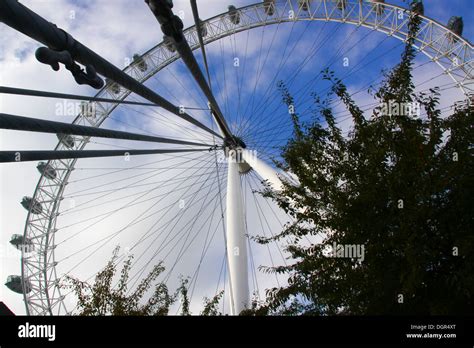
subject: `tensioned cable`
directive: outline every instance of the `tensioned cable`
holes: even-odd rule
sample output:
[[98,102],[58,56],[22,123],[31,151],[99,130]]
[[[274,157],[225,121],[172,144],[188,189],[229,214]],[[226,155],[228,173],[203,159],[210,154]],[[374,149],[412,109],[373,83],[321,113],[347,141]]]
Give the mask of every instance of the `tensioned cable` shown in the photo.
[[[139,277],[143,274],[144,270],[159,253],[181,233],[177,232],[172,239],[168,240],[177,224],[181,219],[185,215],[181,212],[177,212],[174,217],[167,221],[166,227],[169,228],[169,232],[165,236],[164,240],[161,240],[160,247],[156,249],[153,255],[149,260],[142,268],[140,272],[135,275]],[[154,239],[149,243],[147,248],[142,252],[135,262],[136,263],[140,260],[151,247],[151,246],[155,244],[157,240],[165,231],[165,229],[159,233],[157,233]],[[193,194],[191,198],[191,202],[186,209],[203,199],[201,198],[195,202],[194,202],[199,192],[201,192],[205,183],[210,179],[210,174],[206,180]],[[209,187],[209,191],[207,193],[204,197],[203,204],[199,210],[201,212],[202,207],[207,200],[210,191],[215,184],[215,178],[208,187]],[[152,226],[148,232],[141,238],[141,242],[147,239],[149,237],[143,238],[156,226]],[[175,222],[171,228],[170,225],[171,221],[175,220],[178,216],[179,217]],[[137,279],[132,285],[133,287],[136,283]],[[191,223],[194,220],[190,220]],[[136,247],[134,245],[132,248]]]
[[[134,167],[126,168],[113,168],[114,170],[117,169],[116,171],[106,173],[92,176],[75,180],[69,181],[69,184],[75,183],[96,178],[113,174],[130,170],[135,170],[139,168],[144,170],[148,170],[151,168],[143,168],[142,167],[153,164],[161,163],[172,160],[181,159],[186,162],[197,161],[201,161],[201,155],[196,158],[190,157],[186,154],[187,155],[174,155],[172,156],[164,154],[163,156],[164,158],[159,160],[138,165]],[[80,167],[75,169],[76,171],[85,170],[91,170],[94,168],[84,168]],[[108,170],[108,168],[96,168],[96,170]],[[206,156],[206,154],[203,154],[202,157]],[[155,168],[150,169],[152,170]]]
[[[184,243],[182,241],[181,247],[176,256],[175,261],[171,267],[168,271],[168,275],[165,276],[165,280],[168,280],[177,264],[181,261],[181,259],[186,252],[195,240],[203,230],[209,220],[215,216],[213,208],[207,218],[202,221],[199,228],[197,228],[197,222],[195,219],[191,219],[177,232],[173,238],[176,238],[184,229],[184,227],[188,226],[183,234],[176,240],[174,244],[163,257],[164,259],[168,258],[181,240],[185,237]],[[208,200],[211,190],[209,189],[198,210],[194,217],[199,216],[205,209],[209,208],[208,204]],[[209,204],[215,198],[217,198],[218,193],[216,193],[210,197]],[[188,242],[191,232],[194,234],[193,238]],[[163,249],[168,245],[165,245],[161,247]],[[177,226],[178,220],[173,227]],[[167,243],[167,244],[171,244],[171,240]],[[215,181],[211,187],[214,187]],[[211,191],[214,193],[216,190]],[[215,203],[214,209],[216,205]]]
[[[272,237],[276,237],[275,236],[269,223],[268,220],[265,215],[263,209],[258,201],[257,197],[254,191],[255,190],[252,190],[256,205],[257,205],[261,212],[264,220],[265,220],[266,225]],[[275,245],[281,257],[284,264],[287,265],[286,260],[279,246],[277,241],[275,241]],[[256,178],[257,178],[255,173],[249,173],[252,175],[251,179],[255,185],[259,185],[256,182]],[[280,223],[281,227],[283,227],[283,226],[279,220],[279,219],[276,220]],[[266,201],[268,205],[269,204],[267,200],[263,200]],[[270,210],[274,211],[272,209],[270,206]]]
[[[129,224],[118,232],[119,233],[127,228],[136,224],[144,220],[150,218],[148,217],[156,216],[157,213],[173,205],[175,203],[173,203],[169,205],[164,207],[157,211],[139,220],[136,218],[133,222]],[[79,233],[83,233],[83,232],[91,227],[90,225],[82,230],[76,233],[72,236],[68,238],[68,240],[73,237],[77,236]],[[154,207],[158,202],[154,204],[149,208],[146,210],[148,211]],[[112,237],[117,234],[116,233],[112,233]],[[146,211],[140,215],[141,216],[143,216],[146,212]],[[183,193],[182,198],[186,197]],[[99,222],[97,222],[92,225],[94,225]],[[103,239],[107,239],[109,237],[107,237]],[[60,243],[67,241],[65,240]]]
[[[309,88],[309,86],[311,86],[317,81],[317,77],[321,75],[321,71],[318,75],[310,80],[303,86],[298,89],[297,94],[303,90]],[[356,44],[364,39],[365,39],[372,33],[376,31],[368,31],[363,38],[359,40]],[[369,51],[365,56],[357,65],[361,63],[366,57],[370,55]],[[324,43],[331,37],[330,33],[326,38],[324,42]],[[344,46],[344,42],[342,43],[338,51],[339,52],[342,48]],[[273,111],[268,114],[272,114],[277,111],[276,110],[275,108]],[[399,42],[394,48],[395,48],[401,45]],[[354,33],[357,28],[356,28],[352,31],[351,35]],[[341,22],[339,26],[336,30],[340,28],[342,26]],[[382,41],[382,42],[388,38],[388,36],[386,36]],[[342,54],[346,53],[348,50],[344,51],[346,52],[342,52]],[[304,64],[308,63],[309,61],[308,59]],[[312,54],[314,56],[317,52],[317,51]],[[375,47],[371,50],[373,51],[376,47]],[[386,51],[384,55],[388,53]],[[355,46],[354,44],[351,48]],[[296,77],[294,75],[293,79]],[[275,107],[278,108],[278,105]],[[330,64],[334,64],[334,62]],[[322,45],[319,46],[322,47]]]
[[[151,206],[126,226],[122,228],[118,231],[108,235],[97,241],[95,241],[89,245],[74,253],[69,255],[61,261],[63,261],[72,257],[90,248],[95,245],[99,242],[106,241],[100,246],[93,252],[83,259],[84,262],[113,238],[126,230],[131,226],[135,225],[152,216],[155,216],[155,214],[151,214],[142,219],[138,219],[155,206],[158,202]],[[141,241],[135,244],[136,245],[144,241]],[[207,185],[206,187],[213,186],[211,185]],[[174,218],[168,221],[168,222],[172,221]],[[75,267],[80,265],[78,263]],[[163,207],[160,211],[164,209]]]
[[[336,32],[341,28],[343,24],[339,23],[336,28],[335,32],[328,33],[323,41],[315,40],[311,48],[315,51],[311,54],[314,56],[332,36]],[[296,47],[299,43],[303,35],[301,35],[295,43],[292,50],[290,51],[283,64],[280,66],[278,71],[271,83],[273,84],[274,81],[290,57],[292,52]],[[257,130],[258,126],[265,122],[265,118],[260,118],[257,122],[252,125],[252,129]],[[256,109],[253,113],[258,113],[262,107],[265,107],[270,96],[270,95],[260,104],[261,106]],[[272,89],[268,86],[265,95]],[[309,27],[310,23],[309,21],[306,26],[305,31]],[[246,121],[247,123],[251,120],[248,117]],[[272,99],[271,102],[272,103],[276,100]],[[272,115],[272,112],[270,112],[269,115]],[[246,125],[244,124],[243,128]]]
[[[296,70],[292,75],[288,88],[291,86],[296,77],[302,70],[304,66],[310,62],[312,57],[314,57],[321,48],[343,25],[343,23],[339,23],[334,32],[329,32],[323,41],[315,48],[313,52],[309,55],[311,58],[306,57],[299,65]],[[307,88],[314,83],[321,74],[321,71],[317,76],[308,81],[303,87],[299,88],[298,93],[302,90]],[[332,65],[347,41],[345,39],[336,52],[332,59],[329,59],[329,61],[334,61],[328,67]],[[272,116],[280,106],[278,104],[275,109],[267,114]],[[350,38],[359,28],[355,27],[349,36]],[[362,38],[364,39],[374,31],[370,31]],[[275,98],[273,98],[267,108],[276,101]],[[260,108],[264,107],[268,104],[266,103],[262,103]],[[341,56],[348,51],[346,50],[345,52],[341,52]],[[264,120],[262,120],[258,123],[262,124]],[[356,44],[362,40],[361,38]],[[355,46],[355,44],[351,46],[351,48]],[[258,110],[254,112],[258,112],[259,108]],[[258,133],[258,131],[253,131],[256,132]]]
[[[68,94],[45,91],[42,91],[27,89],[16,88],[12,87],[0,86],[0,93],[7,94],[22,96],[39,97],[51,98],[56,99],[60,99],[79,100],[87,102],[100,102],[116,104],[122,104],[140,106],[145,106],[160,107],[159,105],[151,103],[147,103],[143,102],[114,99],[105,98],[93,96],[88,96]],[[206,109],[194,107],[185,107],[185,109],[194,110],[206,110]]]
[[[201,227],[196,231],[195,226],[191,225],[187,230],[186,239],[181,248],[172,267],[169,270],[167,275],[165,276],[164,281],[167,282],[171,276],[174,269],[184,254],[190,247],[193,242],[198,236],[201,231],[205,226],[209,219],[212,218],[211,222],[209,225],[208,231],[210,231],[211,224],[215,214],[213,214],[214,209],[211,209],[211,213],[203,222]],[[197,282],[197,278],[199,271],[201,265],[205,255],[212,241],[212,238],[208,245],[204,244],[201,257],[188,285],[188,289],[192,287],[189,297],[189,301],[192,302],[194,292],[194,288]],[[187,246],[184,245],[189,237],[191,230],[194,234],[193,239],[189,242]],[[166,259],[177,245],[179,241],[178,239],[175,244],[164,257]],[[218,223],[214,232],[213,237],[217,231],[219,227],[220,223]],[[201,210],[203,205],[207,202],[204,200],[202,205],[200,209]],[[210,198],[217,198],[217,194]],[[217,201],[214,206],[214,208],[216,207]],[[190,224],[191,221],[186,224]],[[222,220],[219,222],[223,222]]]
[[[93,217],[90,217],[86,219],[80,221],[73,224],[74,225],[88,221],[89,221],[98,217],[100,217],[109,213],[112,213],[117,211],[123,209],[130,207],[129,205],[125,205],[127,206],[122,206],[122,208],[116,209],[110,212],[104,213],[102,213]],[[159,197],[162,195],[159,195],[148,199],[144,201],[141,201],[133,205],[144,203],[142,202],[148,201],[157,197]],[[160,188],[159,186],[152,189],[149,191],[147,191],[148,193]],[[61,227],[61,229],[64,229],[73,225],[69,225]],[[176,188],[176,190],[179,190],[179,188]],[[138,197],[137,199],[141,198],[142,197]],[[133,202],[136,200],[132,201]]]
[[[196,284],[197,284],[201,268],[203,261],[212,243],[217,232],[220,228],[221,223],[226,223],[222,218],[217,220],[216,227],[209,239],[209,235],[214,218],[217,215],[213,213],[211,222],[209,226],[203,246],[203,250],[202,250],[198,265],[191,279],[190,283],[190,287],[192,287],[190,294],[190,299],[192,298],[195,290]],[[217,200],[212,210],[216,210]]]
[[[148,234],[152,231],[151,230],[150,228],[149,231],[143,235],[137,243],[140,243],[147,239],[150,235]],[[207,181],[209,178],[210,173],[206,178],[205,180]],[[170,211],[169,210],[164,213],[166,214]],[[184,198],[183,197],[183,196],[179,198],[180,199]],[[214,185],[214,183],[210,184],[213,185]],[[169,220],[171,221],[174,219]],[[211,162],[210,160],[209,163]]]
[[[258,55],[257,62],[256,67],[257,65],[257,76],[258,78],[258,73],[260,66],[262,53],[263,47],[264,38],[265,34],[266,26],[263,26],[261,36],[259,53]],[[252,96],[256,93],[255,92],[258,82],[256,78],[255,81]],[[243,113],[245,115],[249,104],[248,102]]]
[[[259,58],[257,62],[257,74],[253,90],[251,94],[251,100],[247,103],[243,113],[243,115],[247,115],[247,110],[252,110],[251,115],[256,114],[252,111],[254,110],[255,97],[258,85],[264,69],[268,60],[269,55],[274,43],[278,33],[278,29],[281,27],[279,22],[276,29],[273,34],[270,44],[262,64],[260,61],[262,52],[259,52]],[[262,34],[262,39],[260,49],[261,51],[264,45],[262,45],[265,34],[265,25]],[[305,29],[305,30],[309,27],[309,23]],[[300,38],[305,35],[303,31],[303,33]]]
[[[236,115],[235,119],[237,124],[240,125],[241,123],[241,116],[242,118],[241,112],[242,92],[244,77],[246,73],[247,65],[248,46],[250,34],[250,30],[247,30],[245,49],[243,55],[244,59],[242,68],[242,72],[240,75],[238,72],[241,69],[235,69],[236,74],[236,81],[238,96],[237,100]],[[237,57],[237,42],[235,32],[235,28],[232,36],[234,40],[233,51],[234,57]],[[239,129],[235,130],[237,136],[239,136]],[[241,76],[239,80],[239,75]],[[232,43],[232,38],[231,41]]]
[[[168,131],[171,129],[178,132],[187,134],[193,137],[201,136],[207,138],[213,136],[198,129],[191,129],[178,123],[165,115],[161,114],[156,110],[148,110],[148,113],[132,108],[128,106],[122,106],[126,109],[151,119],[155,122],[161,126],[165,126],[167,127],[172,126],[172,128],[167,129]],[[156,135],[156,133],[136,126],[112,116],[108,116],[107,120],[108,119],[125,124],[131,127]],[[158,115],[158,117],[152,115]],[[159,117],[162,117],[162,121]]]
[[[114,237],[125,230],[130,226],[136,224],[138,219],[155,206],[158,202],[153,205],[143,212],[137,217],[129,223],[123,228],[122,228],[117,232],[112,233],[112,234],[107,236],[100,240],[101,241],[105,239],[107,240],[107,242],[112,238]],[[69,273],[78,266],[84,261],[86,260],[95,253],[106,244],[104,243],[96,249],[86,257],[80,262],[75,265],[72,269],[65,273]],[[75,253],[70,255],[64,259],[62,260],[68,259],[74,255],[78,253],[78,252]],[[152,214],[147,217],[153,216],[156,216],[156,212]],[[98,242],[94,242],[96,243],[91,244],[92,247],[94,245]],[[148,192],[155,190],[153,189]],[[180,197],[184,197],[186,196],[182,196]]]
[[[163,197],[169,194],[169,192],[153,197],[154,198],[147,201],[157,201],[147,209],[130,223],[126,225],[126,227],[122,228],[117,232],[113,232],[101,240],[109,239],[124,231],[130,227],[139,224],[161,212],[168,208],[176,206],[175,202],[165,206],[154,212],[148,215],[144,216],[146,212],[150,211],[154,207],[161,202],[155,199],[163,196]],[[57,245],[63,244],[70,241],[72,239],[77,237],[93,227],[104,221],[111,216],[121,210],[129,208],[136,204],[129,204],[123,208],[118,208],[114,210],[108,212],[104,218],[91,224],[67,237],[56,244]],[[177,192],[184,191],[182,197],[189,198],[185,191],[189,187],[181,187],[175,191]],[[142,194],[139,198],[143,197],[155,189],[152,189]],[[94,242],[87,247],[82,249],[78,253],[91,247],[96,244]],[[205,179],[203,180],[197,180],[196,183],[205,183]],[[65,228],[61,228],[57,230],[65,231]],[[73,256],[73,254],[69,254],[68,257],[69,258]],[[136,245],[140,244],[142,241],[141,239]],[[133,202],[137,199],[130,201]],[[207,185],[206,188],[211,185]],[[78,225],[74,224],[70,226]],[[138,219],[143,216],[143,218]]]
[[[339,114],[344,114],[340,116],[339,116],[335,118],[336,123],[340,123],[349,119],[353,117],[352,116],[347,110],[345,110],[338,112],[334,113],[334,115]],[[270,148],[269,143],[284,141],[288,138],[287,137],[281,138],[276,138],[277,135],[285,133],[285,131],[281,131],[278,133],[273,133],[270,140],[267,141],[267,148]],[[371,110],[376,106],[380,104],[378,103],[374,103],[372,104],[368,104],[364,106],[373,106],[365,109],[361,109],[362,112],[366,112]],[[455,84],[451,87],[442,89],[442,90],[446,90],[454,88],[458,88],[458,83],[454,82],[447,85]],[[446,110],[452,108],[451,106],[446,107],[439,110]],[[277,150],[281,148],[273,146],[271,148],[272,148],[276,151]],[[289,127],[291,125],[289,121],[288,123]],[[348,134],[350,131],[349,129],[346,133]]]
[[147,155],[168,153],[191,152],[201,152],[204,150],[192,149],[154,149],[152,150],[76,150],[65,150],[43,151],[0,151],[0,163],[22,162],[29,161],[54,160],[60,159],[85,158],[116,157],[123,156]]
[[[176,178],[165,181],[151,182],[152,183],[130,185],[111,190],[102,191],[85,194],[88,196],[100,193],[107,192],[101,196],[97,197],[85,202],[75,206],[74,208],[61,212],[62,216],[69,214],[75,214],[80,211],[82,211],[100,206],[103,206],[107,203],[115,203],[123,199],[135,196],[146,191],[137,192],[133,194],[127,195],[122,197],[114,198],[115,200],[104,203],[98,203],[91,206],[86,205],[90,203],[97,202],[98,200],[118,192],[122,190],[127,190],[133,188],[144,186],[154,185],[160,183],[168,183],[165,185],[160,186],[161,188],[170,186],[175,182],[181,182],[188,179],[192,176],[187,176],[189,177]],[[193,186],[191,185],[179,187],[179,190],[187,188]],[[162,173],[157,173],[149,177],[144,179],[146,180],[150,178],[161,174]],[[70,196],[67,198],[74,198],[79,197],[84,195],[78,195],[74,196]],[[205,172],[207,173],[201,175],[197,175],[197,177],[209,174],[209,172]],[[79,209],[76,208],[84,206],[85,204],[86,207]]]
[[[108,240],[123,232],[131,227],[141,223],[150,218],[155,216],[156,218],[156,213],[159,213],[166,209],[177,205],[173,203],[166,206],[152,213],[145,216],[144,215],[158,204],[161,201],[155,200],[155,203],[153,204],[131,222],[117,232],[113,232],[106,236],[101,239],[102,240],[92,242],[91,244],[72,254],[68,254],[67,259],[88,249],[95,245],[96,243],[104,240]],[[93,227],[104,221],[115,213],[119,210],[117,209],[112,211],[104,218],[89,225],[57,243],[56,245],[64,244],[71,241],[72,239],[77,237]],[[183,191],[189,187],[184,187],[177,190],[175,192]],[[196,183],[202,183],[206,180],[199,180],[201,181],[196,181]],[[165,196],[170,193],[166,193],[159,196]],[[136,245],[140,244],[143,241],[139,241]],[[187,198],[188,196],[184,195],[183,197]],[[65,229],[58,229],[62,231]],[[207,185],[207,187],[211,185]]]
[[[249,236],[250,232],[248,226],[248,219],[247,210],[244,211],[245,216],[244,220],[245,224],[245,229],[247,232],[247,242],[249,254],[249,259],[251,267],[251,275],[254,291],[256,291],[258,295],[258,298],[260,298],[260,292],[258,284],[257,276],[256,272],[255,263],[252,247]],[[245,183],[244,188],[245,186],[244,193],[244,207],[248,207],[247,191],[251,189],[245,176],[240,181]]]
[[[259,133],[260,139],[264,138],[271,139],[267,143],[283,140],[275,137],[286,132],[286,130],[277,132],[277,133],[273,132],[265,135],[265,134],[272,130],[282,129],[284,125],[291,126],[291,120],[287,119],[284,123],[283,121],[280,126],[276,126],[265,130],[263,130]],[[311,114],[313,111],[310,106],[302,112],[297,114],[303,116]],[[417,87],[429,81],[444,75],[444,73],[442,73],[416,86]],[[348,114],[346,110],[334,113],[334,115],[344,113],[344,115],[351,117],[349,113]],[[456,82],[452,82],[441,86],[453,85],[452,88],[458,87]],[[422,90],[417,92],[422,92],[429,91],[430,88]],[[373,105],[377,105],[378,103],[369,104],[362,107],[362,108],[366,106]],[[370,108],[362,110],[365,111],[369,111]],[[354,92],[351,96],[356,94],[358,92]],[[249,144],[253,143],[252,141],[248,141]],[[260,146],[264,146],[261,143]],[[339,102],[336,106],[340,104]]]
[[115,139],[130,140],[162,143],[184,145],[205,146],[210,147],[213,145],[166,138],[141,134],[122,131],[99,128],[46,120],[26,117],[8,114],[0,113],[0,128],[4,129],[45,133],[62,134],[81,136],[106,138]]
[[[260,214],[261,210],[259,207],[255,196],[253,196],[255,208],[261,228],[261,229],[265,236],[266,235],[265,230],[262,219]],[[266,244],[265,246],[268,252],[268,253],[272,266],[275,267],[275,263],[271,252],[269,244]],[[275,273],[275,279],[277,283],[278,286],[280,286],[278,277]],[[253,189],[252,185],[250,185],[251,189]],[[280,248],[278,247],[277,247],[278,249]]]
[[[128,185],[119,187],[120,188],[102,190],[90,192],[88,193],[84,193],[84,190],[77,191],[69,194],[63,198],[75,198],[83,196],[93,195],[103,193],[114,191],[114,192],[125,189],[139,187],[154,184],[166,182],[183,180],[189,178],[190,176],[186,177],[178,177],[168,178],[163,180],[155,181],[147,183],[142,183],[148,178],[142,179],[138,179],[136,182],[132,183],[132,186]],[[163,172],[160,168],[157,174],[162,174]],[[103,188],[103,184],[95,187],[98,188]],[[174,169],[179,170],[180,166],[175,168],[171,168]],[[187,167],[184,169],[188,169],[191,167]]]
[[[285,120],[287,121],[281,120],[278,126],[272,127],[274,129],[280,129],[283,124],[289,124],[292,122],[289,120]],[[312,112],[311,110],[311,106],[310,106],[301,113],[299,113],[300,117],[308,114]],[[445,74],[443,71],[442,73],[436,76],[429,79],[423,83],[417,85],[416,87],[417,87],[436,78]],[[364,86],[356,92],[352,93],[351,97],[359,93],[367,88],[368,87]],[[427,61],[426,63],[420,64],[413,68],[413,70],[414,70],[423,66],[431,62],[432,61]],[[272,133],[267,135],[267,138],[275,139],[274,135],[276,133]],[[264,131],[259,132],[260,138],[262,133],[268,132],[268,130],[264,130]],[[393,48],[395,48],[401,45],[402,44],[398,44],[398,45]],[[340,104],[340,100],[339,102],[336,106]],[[369,85],[372,83],[370,81]]]

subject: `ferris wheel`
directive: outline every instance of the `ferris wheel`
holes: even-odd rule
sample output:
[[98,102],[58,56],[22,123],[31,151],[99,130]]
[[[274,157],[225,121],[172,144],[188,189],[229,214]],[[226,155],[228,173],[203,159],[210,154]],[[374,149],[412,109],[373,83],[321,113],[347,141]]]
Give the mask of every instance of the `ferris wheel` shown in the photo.
[[[61,280],[66,274],[90,281],[110,258],[112,250],[119,244],[121,260],[131,253],[135,256],[129,283],[130,290],[158,262],[165,263],[164,281],[172,286],[182,274],[189,277],[189,291],[194,309],[198,309],[204,296],[211,297],[224,290],[223,313],[237,314],[250,306],[251,301],[264,299],[264,290],[286,282],[280,275],[263,273],[258,266],[273,266],[288,263],[283,242],[256,243],[257,236],[272,237],[293,220],[260,193],[266,181],[274,190],[280,190],[283,180],[297,180],[276,168],[273,160],[279,160],[279,150],[292,133],[289,107],[282,102],[278,82],[282,80],[295,95],[295,105],[303,119],[311,119],[312,92],[322,96],[331,88],[320,81],[323,68],[335,69],[342,79],[353,85],[351,95],[365,102],[367,88],[381,83],[380,70],[393,64],[387,59],[402,49],[407,38],[410,11],[418,12],[422,20],[415,43],[420,54],[413,69],[417,91],[429,90],[433,84],[448,92],[451,99],[471,99],[474,92],[472,46],[462,35],[462,19],[454,16],[446,26],[424,16],[423,4],[419,2],[407,9],[380,1],[346,0],[268,0],[239,8],[230,5],[227,12],[205,20],[200,20],[196,0],[190,1],[195,25],[184,30],[181,18],[173,12],[172,0],[146,0],[147,5],[158,21],[163,33],[163,41],[143,54],[135,54],[122,71],[101,56],[15,0],[0,2],[0,21],[44,45],[36,51],[36,59],[56,70],[64,66],[77,82],[99,90],[94,98],[1,86],[0,93],[81,101],[77,115],[72,124],[0,113],[0,125],[3,129],[57,134],[58,142],[54,150],[0,152],[0,162],[36,161],[40,177],[34,192],[20,202],[28,212],[23,234],[15,233],[10,242],[21,251],[21,275],[11,275],[5,284],[12,290],[23,295],[28,315],[53,315],[73,313],[75,309],[74,295],[61,288]],[[338,123],[350,129],[350,114],[334,101]],[[365,112],[375,107],[372,101],[364,106]]]

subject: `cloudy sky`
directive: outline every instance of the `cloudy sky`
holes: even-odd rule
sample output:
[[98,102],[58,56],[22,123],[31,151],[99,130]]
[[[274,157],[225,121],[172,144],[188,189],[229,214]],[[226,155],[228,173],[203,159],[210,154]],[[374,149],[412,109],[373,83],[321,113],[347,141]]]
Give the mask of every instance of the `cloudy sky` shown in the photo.
[[[214,296],[216,291],[225,287],[225,275],[222,224],[218,197],[225,191],[225,166],[218,162],[220,181],[216,178],[214,158],[206,153],[175,158],[146,156],[125,164],[122,159],[80,160],[68,186],[60,211],[57,257],[59,274],[68,273],[83,279],[91,277],[106,261],[117,244],[136,256],[135,280],[159,260],[165,259],[170,273],[165,275],[173,288],[180,274],[191,277],[196,299],[193,309],[196,313],[203,296]],[[380,71],[396,64],[403,45],[400,41],[367,29],[337,23],[307,22],[295,25],[290,23],[255,29],[214,42],[208,46],[211,79],[216,96],[233,130],[265,158],[278,153],[275,148],[283,143],[290,133],[287,112],[275,87],[277,80],[286,81],[294,95],[298,111],[309,118],[313,91],[324,95],[327,87],[317,77],[321,69],[328,66],[343,77],[361,105],[370,105],[374,99],[365,92],[367,84],[380,81]],[[135,53],[142,54],[160,42],[162,35],[154,17],[142,0],[125,1],[89,0],[26,0],[21,2],[42,16],[70,33],[78,40],[120,68],[124,68]],[[0,23],[0,85],[91,96],[96,92],[87,86],[78,86],[67,71],[54,72],[48,67],[37,62],[34,56],[38,43]],[[0,165],[0,280],[11,274],[20,274],[20,253],[8,244],[11,234],[23,234],[26,212],[19,203],[24,195],[32,196],[39,177],[35,162]],[[213,140],[161,110],[122,106],[104,123],[105,127],[192,140]],[[206,103],[181,61],[177,61],[147,81],[147,85],[175,104],[205,109]],[[260,184],[253,173],[242,180],[247,208],[247,230],[250,235],[278,233],[286,219],[268,203],[251,192]],[[1,112],[71,123],[77,114],[63,110],[69,106],[61,101],[1,95]],[[464,37],[471,39],[473,34],[471,0],[426,0],[424,14],[443,24],[453,15],[464,15]],[[460,99],[460,93],[438,67],[419,56],[414,74],[415,84],[423,84],[420,90],[435,86],[445,86],[441,106],[445,107]],[[260,265],[280,264],[285,262],[279,246],[252,249],[251,288],[263,295],[263,290],[284,280],[264,276],[254,269]],[[56,136],[0,131],[1,150],[53,149],[57,142]],[[229,3],[218,0],[199,0],[200,17],[206,19],[226,11]],[[17,314],[25,313],[22,297],[1,286],[0,298]],[[88,148],[141,148],[149,145],[93,139]],[[189,1],[175,1],[174,12],[182,14],[186,28],[192,24]],[[334,107],[343,127],[350,127],[346,111],[337,102]],[[209,115],[204,111],[194,110],[192,115],[209,125]],[[241,0],[232,2],[237,7],[251,4],[255,1]],[[236,56],[241,64],[238,71],[233,64]],[[387,1],[404,7],[403,0]]]

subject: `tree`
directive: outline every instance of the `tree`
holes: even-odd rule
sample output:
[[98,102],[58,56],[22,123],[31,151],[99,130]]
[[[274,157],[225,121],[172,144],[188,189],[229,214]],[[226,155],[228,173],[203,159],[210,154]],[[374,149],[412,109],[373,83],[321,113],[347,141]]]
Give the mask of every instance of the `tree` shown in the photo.
[[[181,277],[179,286],[175,293],[170,294],[167,285],[162,282],[154,283],[158,277],[165,269],[161,263],[156,264],[148,275],[144,277],[134,291],[128,294],[128,281],[134,255],[129,255],[124,261],[117,284],[113,286],[113,281],[117,272],[119,247],[115,248],[112,258],[102,270],[96,274],[95,283],[91,284],[70,276],[65,276],[65,281],[61,285],[62,289],[72,290],[78,299],[75,314],[83,316],[103,316],[107,315],[122,316],[159,316],[168,315],[171,306],[179,299],[181,303],[181,315],[190,315],[188,291],[188,279]],[[201,315],[221,315],[218,309],[223,292],[221,292],[211,299],[204,298],[204,308]],[[154,290],[151,296],[146,301],[145,296],[152,286]]]
[[[421,314],[458,314],[474,312],[474,235],[472,231],[474,212],[472,201],[474,190],[473,130],[474,116],[471,108],[456,108],[451,116],[442,119],[439,107],[439,91],[433,88],[427,93],[415,93],[411,72],[416,52],[412,45],[421,21],[417,15],[411,15],[409,29],[409,36],[400,62],[392,71],[385,73],[382,87],[372,92],[381,105],[373,110],[371,119],[366,119],[363,112],[351,98],[344,84],[329,71],[324,71],[324,78],[332,82],[331,92],[324,101],[314,95],[316,110],[313,120],[308,123],[301,123],[297,113],[291,114],[294,134],[282,149],[281,160],[276,162],[278,167],[297,176],[300,183],[295,184],[285,180],[283,190],[275,193],[268,185],[262,194],[271,198],[295,220],[273,238],[255,238],[261,244],[287,239],[291,241],[287,249],[293,261],[289,266],[261,267],[265,271],[288,275],[288,285],[267,290],[267,302],[256,313],[336,315]],[[353,118],[353,130],[345,137],[337,124],[329,102],[332,95],[341,100]],[[356,246],[365,252],[363,259],[334,257],[327,245],[335,247]],[[419,105],[426,114],[426,118],[392,114],[390,106],[402,106]],[[293,99],[285,83],[279,82],[283,100],[288,106],[293,105]],[[307,242],[307,238],[313,242],[316,235],[323,236],[323,243]]]

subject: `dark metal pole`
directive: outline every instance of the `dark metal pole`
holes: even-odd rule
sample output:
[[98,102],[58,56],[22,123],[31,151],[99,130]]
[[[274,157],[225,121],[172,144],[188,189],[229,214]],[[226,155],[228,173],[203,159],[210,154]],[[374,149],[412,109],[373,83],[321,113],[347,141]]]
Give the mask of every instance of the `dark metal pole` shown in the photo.
[[64,134],[106,138],[131,140],[173,144],[212,147],[212,145],[200,143],[171,139],[160,137],[113,130],[92,127],[72,124],[45,120],[0,113],[0,128],[23,131],[27,131],[47,133]]
[[49,151],[0,151],[0,163],[22,162],[29,161],[54,160],[62,159],[81,158],[91,158],[112,157],[140,155],[162,154],[177,153],[193,152],[206,151],[201,149],[178,149],[172,150],[157,149],[153,150],[93,150]]
[[43,18],[20,3],[16,0],[0,0],[0,20],[9,26],[42,43],[55,51],[68,51],[74,60],[84,65],[91,65],[100,74],[110,79],[181,118],[210,133],[222,139],[220,135],[186,113],[181,113],[179,107],[174,105],[121,70],[76,40],[69,34]]
[[196,28],[198,34],[198,38],[202,53],[207,76],[210,90],[212,91],[212,87],[211,83],[210,74],[208,66],[207,56],[203,39],[202,27],[201,29],[199,14],[197,5],[196,0],[190,0],[194,19]]
[[185,39],[182,31],[183,27],[182,21],[178,17],[174,15],[171,9],[172,7],[167,0],[145,0],[161,26],[163,32],[171,41],[175,46],[182,59],[192,74],[201,89],[206,96],[211,106],[213,116],[221,131],[225,139],[229,142],[236,143],[215,98],[194,56],[190,47]]
[[0,86],[0,93],[24,96],[42,97],[59,99],[80,100],[90,102],[101,102],[117,104],[121,104],[141,106],[145,106],[160,107],[157,104],[141,102],[121,100],[104,98],[92,96],[85,96],[68,94],[52,92],[24,89],[10,87]]

